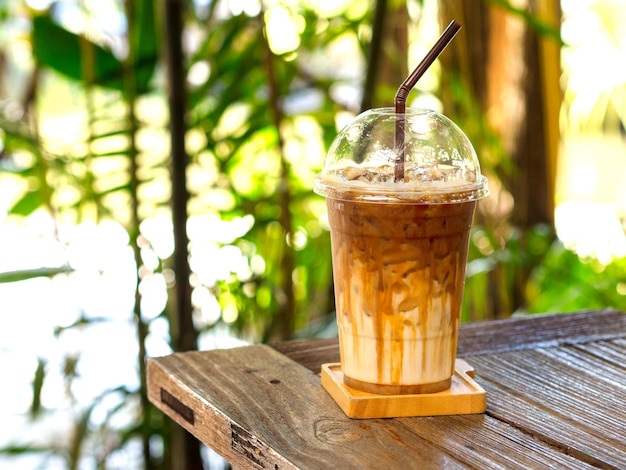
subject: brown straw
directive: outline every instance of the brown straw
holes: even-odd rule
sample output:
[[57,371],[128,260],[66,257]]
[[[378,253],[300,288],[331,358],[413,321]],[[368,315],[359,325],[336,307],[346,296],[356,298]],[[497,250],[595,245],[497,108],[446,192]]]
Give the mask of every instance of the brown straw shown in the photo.
[[395,111],[397,115],[396,125],[395,140],[396,159],[394,181],[403,181],[404,177],[405,149],[405,124],[406,102],[408,95],[417,82],[435,60],[441,53],[462,27],[453,19],[430,51],[400,86],[395,96]]

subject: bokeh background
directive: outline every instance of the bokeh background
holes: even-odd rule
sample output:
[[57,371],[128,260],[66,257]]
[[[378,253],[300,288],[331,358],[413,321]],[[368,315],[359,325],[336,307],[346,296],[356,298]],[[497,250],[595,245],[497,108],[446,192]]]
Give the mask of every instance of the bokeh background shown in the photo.
[[396,89],[453,18],[464,27],[409,95],[408,105],[439,110],[458,123],[474,143],[492,195],[480,203],[471,239],[463,321],[610,307],[626,310],[626,139],[626,4],[619,0],[320,0],[5,0],[0,3],[0,371],[3,385],[0,406],[0,468],[48,469],[199,468],[227,468],[229,464],[196,443],[146,402],[144,359],[180,350],[234,347],[243,344],[335,335],[329,239],[324,200],[312,192],[313,179],[335,134],[362,109],[392,105]]

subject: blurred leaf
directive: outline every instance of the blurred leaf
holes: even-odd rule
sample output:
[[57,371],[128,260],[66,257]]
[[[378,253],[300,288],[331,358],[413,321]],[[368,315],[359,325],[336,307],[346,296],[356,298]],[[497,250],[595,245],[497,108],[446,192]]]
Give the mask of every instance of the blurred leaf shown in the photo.
[[[45,205],[46,201],[45,201],[43,193],[39,191],[28,191],[9,209],[9,213],[16,215],[28,216],[41,207]],[[0,276],[0,283],[2,281]]]
[[626,309],[626,289],[626,258],[615,259],[609,265],[604,265],[592,258],[582,259],[574,252],[564,247],[560,241],[556,241],[548,251],[542,264],[537,267],[532,275],[527,288],[530,312],[562,312],[593,308],[604,308],[611,307],[622,310]]
[[39,277],[51,277],[60,274],[66,274],[74,271],[70,266],[63,266],[61,267],[44,267],[32,269],[4,272],[0,272],[0,283],[16,282]]
[[541,20],[538,16],[533,14],[526,9],[520,8],[516,6],[511,2],[507,0],[486,0],[491,4],[502,8],[506,11],[521,18],[541,35],[553,39],[563,46],[567,46],[566,45],[562,38],[560,28],[551,25]]
[[80,461],[82,453],[82,448],[84,443],[87,439],[89,434],[89,424],[92,411],[99,402],[100,401],[96,400],[80,413],[78,420],[74,423],[69,450],[68,460],[68,467],[71,469],[76,469],[80,468]]
[[78,355],[73,354],[65,356],[63,364],[63,372],[64,378],[70,382],[78,376],[77,370],[77,366],[79,359]]
[[87,318],[84,314],[74,322],[68,325],[60,326],[55,327],[54,332],[55,336],[57,336],[64,331],[73,329],[77,327],[82,327],[100,323],[105,323],[110,321],[110,319],[105,317],[93,317]]
[[[9,155],[17,150],[25,150],[36,154],[40,154],[40,145],[36,138],[33,136],[25,122],[2,119],[0,113],[0,126],[1,132],[0,136],[2,140],[2,152]],[[2,166],[0,166],[0,170],[3,170]]]
[[60,453],[59,451],[52,446],[45,446],[47,445],[38,446],[22,445],[24,446],[16,445],[7,445],[9,446],[0,447],[0,454],[4,454],[12,456],[22,456],[30,454],[39,454],[52,455]]
[[135,53],[138,58],[138,62],[134,66],[137,83],[137,92],[142,93],[148,91],[148,85],[154,74],[159,58],[159,49],[160,39],[156,29],[157,22],[155,12],[155,6],[158,2],[150,1],[136,0],[135,22],[137,23],[135,45]]
[[33,419],[38,417],[40,413],[41,409],[41,392],[43,387],[45,376],[45,372],[46,362],[43,358],[38,358],[38,362],[33,381],[32,385],[33,391],[33,397],[30,410],[30,414]]
[[[91,80],[96,84],[123,92],[125,86],[123,72],[124,68],[122,62],[110,51],[90,41],[86,37],[78,35],[67,30],[55,23],[49,15],[34,15],[33,20],[33,52],[39,63],[51,68],[73,80],[87,82]],[[139,50],[140,54],[134,63],[137,93],[143,93],[148,91],[148,85],[154,72],[157,59],[156,41],[154,30],[145,27],[140,30],[147,43]],[[141,8],[141,12],[150,17],[144,21],[147,25],[149,18],[153,19],[153,7]],[[140,2],[144,4],[151,4],[154,2]]]
[[93,69],[87,73],[93,73],[93,78],[96,83],[106,84],[110,86],[115,82],[114,88],[121,89],[122,83],[121,77],[122,71],[122,63],[109,51],[83,37],[71,32],[56,24],[49,15],[35,15],[32,20],[33,30],[33,51],[37,59],[41,64],[49,67],[77,81],[86,80],[83,48],[89,48],[93,53]]

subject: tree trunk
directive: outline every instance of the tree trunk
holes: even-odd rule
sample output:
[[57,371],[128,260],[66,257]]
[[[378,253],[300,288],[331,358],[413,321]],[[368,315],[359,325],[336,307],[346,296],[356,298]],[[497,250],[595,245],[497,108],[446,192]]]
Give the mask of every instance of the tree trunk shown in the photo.
[[395,93],[408,74],[407,58],[408,54],[408,14],[405,2],[389,2],[385,0],[377,0],[372,26],[372,39],[370,45],[366,75],[361,106],[362,111],[378,107],[393,107]]
[[[176,302],[176,316],[170,319],[172,344],[176,351],[194,350],[197,346],[197,333],[193,324],[192,313],[188,240],[186,229],[188,216],[187,207],[189,195],[186,185],[186,173],[188,158],[185,147],[185,137],[187,128],[186,87],[184,60],[182,42],[184,7],[183,0],[165,0],[163,22],[165,29],[165,43],[167,70],[171,156],[172,202],[172,210],[175,246],[174,257],[174,270],[176,274],[175,298]],[[173,424],[169,458],[174,468],[185,470],[201,470],[203,466],[200,451],[200,443],[195,437],[177,425]]]
[[[440,0],[442,24],[447,24],[452,17],[462,24],[463,29],[443,57],[442,92],[445,113],[464,128],[464,123],[456,117],[463,116],[465,103],[460,103],[452,97],[450,76],[457,76],[486,118],[486,123],[500,138],[503,149],[513,163],[513,169],[510,173],[493,171],[489,176],[496,180],[496,173],[501,180],[502,189],[496,188],[490,197],[496,201],[506,192],[510,193],[514,201],[513,211],[504,225],[501,205],[491,213],[481,205],[481,220],[486,226],[496,227],[511,224],[522,232],[521,249],[523,258],[526,253],[524,234],[538,224],[554,225],[554,185],[559,134],[558,117],[561,101],[559,44],[555,39],[541,36],[532,22],[540,22],[558,30],[560,23],[560,12],[558,0],[537,1],[529,0],[513,6],[507,3],[497,6],[490,2],[460,2],[453,0]],[[502,273],[493,271],[489,299],[500,299],[490,305],[490,317],[506,315],[524,306],[525,288],[532,266],[525,262],[514,274],[512,290],[509,295],[502,295]],[[482,147],[485,135],[470,135],[480,158],[490,152]],[[482,166],[488,172],[494,169]]]
[[[561,91],[559,86],[560,70],[559,51],[554,49],[548,39],[539,37],[536,31],[527,27],[523,39],[526,69],[526,74],[522,82],[524,97],[525,119],[521,120],[519,130],[513,141],[512,155],[518,167],[518,172],[510,183],[518,208],[514,213],[513,222],[525,229],[540,223],[554,224],[554,187],[556,154],[558,145],[558,114],[561,101]],[[555,22],[560,15],[558,1],[545,1],[529,0],[529,9],[536,15],[540,15],[539,2],[545,9],[548,4],[552,5],[551,15]]]
[[[456,17],[464,28],[455,40],[446,60],[444,56],[444,84],[446,74],[458,73],[487,117],[489,125],[501,136],[504,148],[515,163],[517,170],[506,183],[515,198],[514,222],[524,230],[538,223],[553,224],[554,203],[553,199],[556,155],[559,140],[558,115],[561,101],[559,44],[552,38],[542,37],[531,24],[512,12],[485,2],[457,2],[453,0],[442,0],[442,23]],[[525,8],[535,19],[557,29],[560,22],[559,1],[538,2],[534,0],[526,0]],[[443,89],[445,107],[451,115],[456,114],[456,104],[445,99],[447,92]]]

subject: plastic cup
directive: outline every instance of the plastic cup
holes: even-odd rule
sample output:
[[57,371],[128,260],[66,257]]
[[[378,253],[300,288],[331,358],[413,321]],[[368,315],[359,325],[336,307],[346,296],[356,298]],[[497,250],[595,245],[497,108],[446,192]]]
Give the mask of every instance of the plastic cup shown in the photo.
[[[326,197],[331,235],[332,257],[341,364],[345,384],[354,389],[383,395],[433,393],[449,388],[454,369],[470,229],[477,200],[488,194],[486,178],[482,176],[476,154],[467,137],[451,120],[435,111],[409,108],[399,116],[392,107],[365,111],[338,134],[326,157],[323,170],[316,178],[314,192]],[[394,183],[396,122],[400,116],[404,121],[404,179]]]

